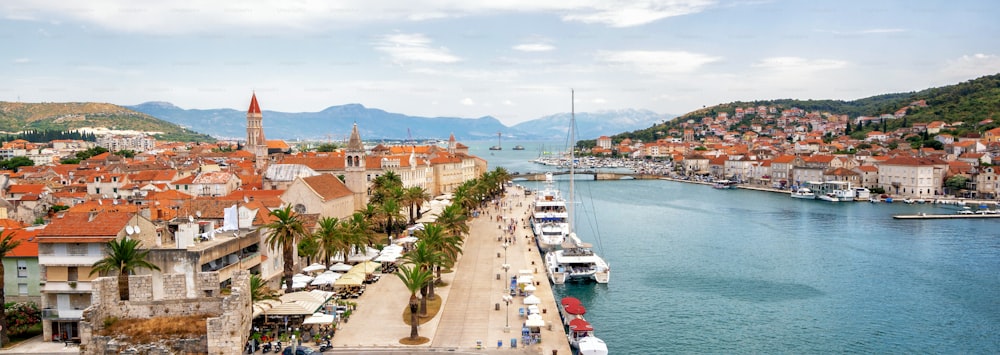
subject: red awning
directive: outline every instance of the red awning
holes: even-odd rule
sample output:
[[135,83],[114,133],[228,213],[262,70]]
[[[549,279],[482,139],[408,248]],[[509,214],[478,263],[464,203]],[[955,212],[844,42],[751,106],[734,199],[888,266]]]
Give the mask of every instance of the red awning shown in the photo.
[[589,322],[580,318],[570,320],[569,327],[571,331],[580,332],[584,332],[593,331],[593,329]]
[[576,305],[572,305],[564,306],[564,308],[565,312],[571,315],[582,315],[586,313],[586,311],[585,307],[580,304],[574,304]]
[[581,301],[574,297],[563,297],[560,302],[563,306],[572,305],[581,305]]

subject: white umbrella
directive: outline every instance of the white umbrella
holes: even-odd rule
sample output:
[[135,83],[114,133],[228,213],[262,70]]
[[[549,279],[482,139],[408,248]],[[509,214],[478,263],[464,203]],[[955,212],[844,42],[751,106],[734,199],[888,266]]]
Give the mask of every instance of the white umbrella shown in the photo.
[[295,274],[292,278],[293,282],[308,282],[313,280],[314,278],[311,276],[306,275],[302,274]]
[[532,292],[536,291],[536,287],[534,285],[528,284],[530,285],[525,286],[523,290],[526,292]]
[[327,271],[318,275],[310,284],[315,286],[322,285],[330,285],[334,283],[338,279],[342,276],[342,274],[331,272],[333,271]]
[[330,324],[334,322],[334,317],[335,316],[321,313],[315,313],[305,318],[302,324],[304,325],[313,324]]
[[541,327],[545,325],[545,323],[541,316],[537,314],[531,314],[525,322],[525,326],[530,327]]
[[395,240],[395,243],[405,244],[406,243],[413,243],[417,241],[419,239],[416,237],[409,236],[411,237],[405,237]]
[[534,295],[531,295],[524,298],[523,303],[526,305],[535,305],[540,304],[541,301],[539,297]]
[[349,265],[339,262],[330,267],[331,272],[332,271],[349,271],[352,267],[353,266]]
[[313,272],[322,270],[326,270],[326,266],[322,264],[316,263],[313,264],[308,266],[302,269],[304,270],[301,271],[308,272]]

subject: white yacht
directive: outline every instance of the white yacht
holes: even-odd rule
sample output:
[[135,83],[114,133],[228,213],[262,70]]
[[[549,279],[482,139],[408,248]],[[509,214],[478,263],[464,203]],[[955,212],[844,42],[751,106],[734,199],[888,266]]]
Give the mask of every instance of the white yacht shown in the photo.
[[[578,281],[585,282],[594,281],[605,284],[609,282],[610,269],[606,261],[596,254],[589,243],[583,243],[572,230],[572,215],[574,188],[574,166],[570,165],[569,196],[567,218],[569,230],[562,245],[562,250],[555,250],[547,252],[544,257],[547,275],[554,284],[563,284],[569,281]],[[573,161],[573,146],[575,142],[575,110],[571,110],[570,131],[570,161]]]
[[590,244],[581,242],[574,233],[570,233],[561,250],[551,251],[545,254],[546,271],[551,281],[555,284],[563,284],[567,282],[588,282],[592,281],[605,284],[609,282],[610,272],[609,266],[601,257],[594,253]]
[[577,349],[579,354],[583,354],[604,355],[608,354],[607,345],[593,334],[594,328],[585,320],[581,318],[572,320],[569,325],[569,332],[567,336],[571,346]]
[[559,191],[554,186],[554,179],[552,173],[546,173],[545,188],[535,194],[533,213],[531,219],[532,230],[536,238],[539,249],[544,252],[555,250],[561,246],[569,232],[568,215],[565,201],[561,196]]
[[838,202],[839,198],[832,192],[824,194],[817,194],[816,198],[824,201],[833,202]]

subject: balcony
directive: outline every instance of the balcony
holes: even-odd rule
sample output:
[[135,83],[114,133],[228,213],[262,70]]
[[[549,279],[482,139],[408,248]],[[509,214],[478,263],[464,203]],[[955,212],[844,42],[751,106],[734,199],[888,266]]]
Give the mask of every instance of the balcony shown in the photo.
[[40,265],[53,266],[90,266],[103,258],[101,255],[66,255],[44,254],[39,254],[38,258],[38,262]]
[[65,309],[42,309],[42,319],[49,320],[78,320],[82,319],[83,310]]
[[41,291],[45,293],[90,293],[92,290],[92,286],[90,282],[70,281],[46,281]]

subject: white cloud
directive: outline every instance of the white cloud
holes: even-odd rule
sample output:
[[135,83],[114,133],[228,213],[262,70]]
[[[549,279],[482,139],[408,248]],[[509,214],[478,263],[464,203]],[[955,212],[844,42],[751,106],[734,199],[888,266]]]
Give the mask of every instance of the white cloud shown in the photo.
[[603,98],[597,98],[592,101],[592,102],[596,104],[602,104],[607,103],[607,100]]
[[643,73],[659,75],[686,73],[694,72],[704,65],[721,60],[722,58],[704,54],[681,51],[638,51],[602,51],[597,54],[597,59],[608,64],[631,67],[637,71]]
[[946,81],[966,80],[989,74],[995,74],[1000,66],[1000,55],[978,53],[970,55],[964,55],[958,58],[947,61],[941,71],[944,76]]
[[445,48],[434,48],[430,46],[432,42],[429,38],[422,34],[391,34],[383,37],[375,43],[375,49],[387,53],[397,62],[418,62],[441,63],[452,63],[461,61],[461,58],[453,55]]
[[508,99],[503,101],[503,104],[509,106],[513,106],[515,105],[514,102]]
[[221,29],[232,29],[271,32],[275,29],[293,30],[297,32],[316,32],[331,28],[373,23],[379,24],[403,21],[422,21],[478,15],[513,13],[549,14],[569,21],[620,27],[638,26],[666,18],[700,12],[716,4],[716,0],[589,0],[554,2],[529,0],[512,0],[493,2],[424,0],[397,2],[373,2],[365,0],[340,0],[336,1],[304,0],[293,2],[200,1],[190,0],[135,3],[128,0],[89,0],[84,3],[61,0],[34,0],[27,7],[19,1],[0,1],[0,16],[6,19],[32,21],[80,21],[112,30],[133,33],[173,34],[180,33],[214,33]]
[[467,106],[471,106],[475,105],[475,103],[472,99],[467,97],[463,99],[459,102],[463,105]]
[[596,1],[588,6],[575,9],[571,9],[571,14],[563,16],[563,20],[602,24],[614,27],[628,27],[642,25],[666,18],[696,13],[703,11],[717,2],[710,0],[653,0],[641,1],[619,0],[608,0],[604,1]]
[[527,52],[541,52],[550,51],[555,49],[555,47],[549,44],[545,43],[527,43],[523,44],[520,44],[513,47],[513,49],[520,51]]
[[27,64],[32,62],[32,60],[28,58],[17,58],[12,61],[13,64]]
[[765,69],[778,70],[803,71],[814,71],[836,69],[842,68],[847,66],[848,62],[840,60],[828,59],[809,59],[798,57],[770,57],[753,64],[753,67]]

